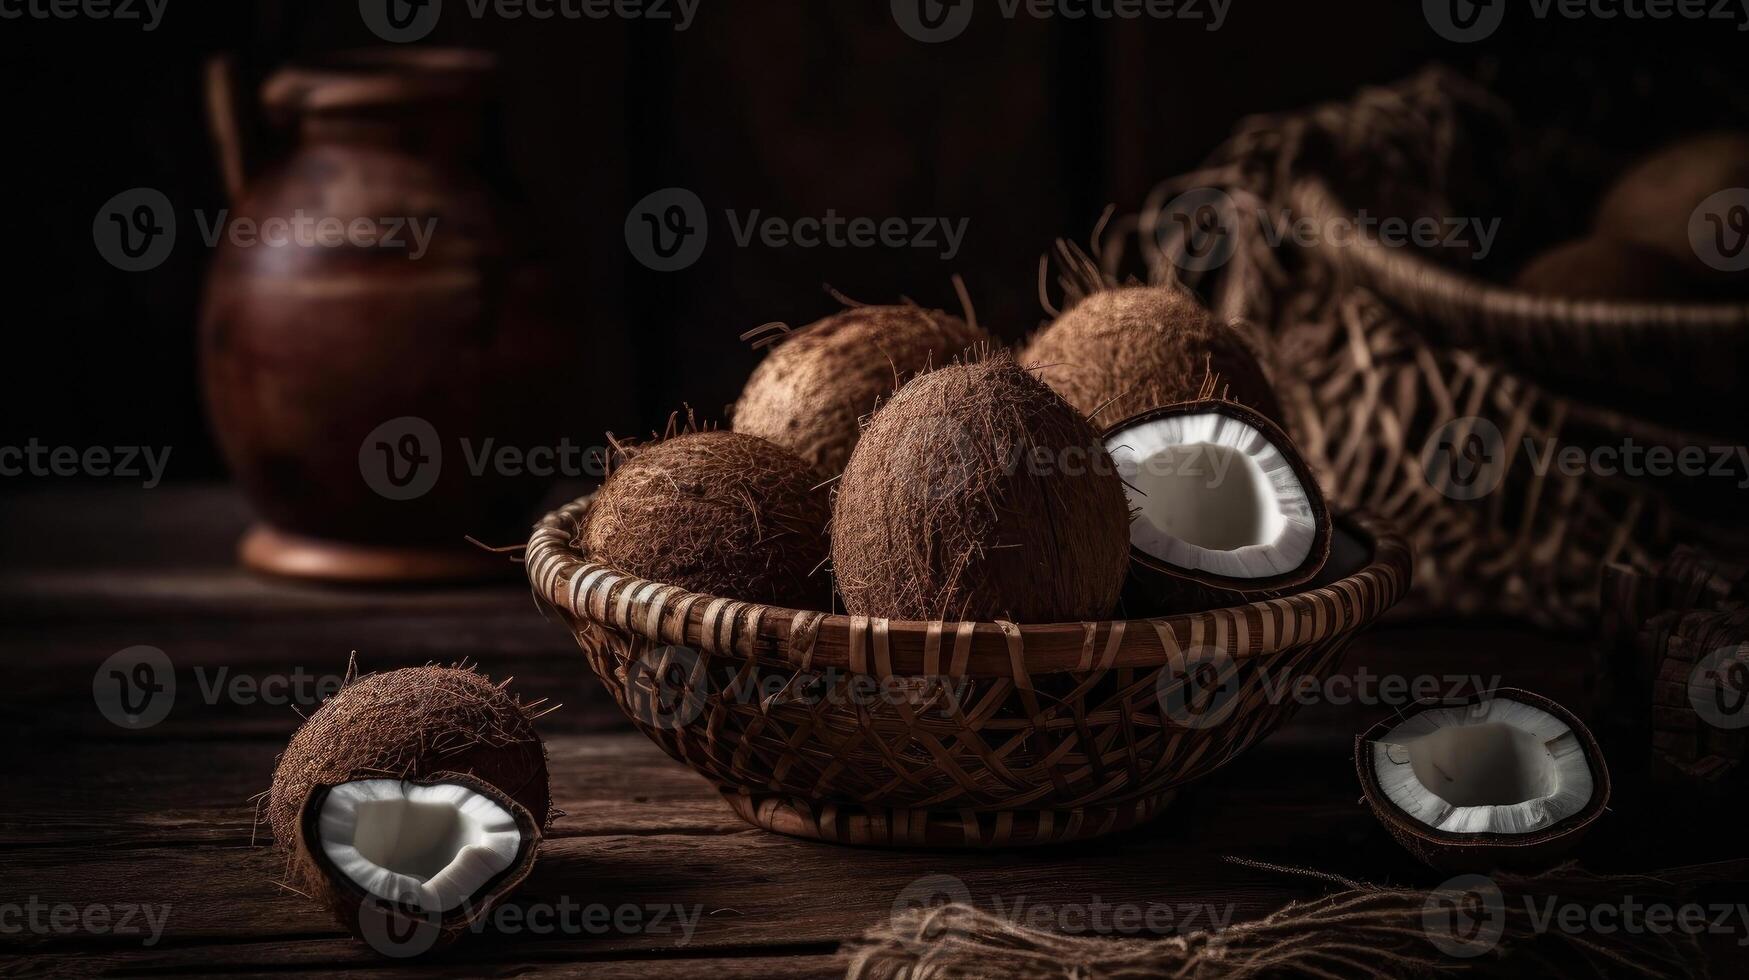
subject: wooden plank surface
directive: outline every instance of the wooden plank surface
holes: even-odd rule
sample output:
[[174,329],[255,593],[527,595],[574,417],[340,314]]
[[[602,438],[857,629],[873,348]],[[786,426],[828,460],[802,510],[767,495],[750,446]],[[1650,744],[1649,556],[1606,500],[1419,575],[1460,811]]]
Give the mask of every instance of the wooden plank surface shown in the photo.
[[[245,515],[225,490],[164,490],[145,508],[125,494],[13,499],[0,503],[8,563],[0,584],[0,656],[11,668],[13,702],[0,723],[19,750],[5,760],[6,806],[0,808],[0,901],[38,912],[0,931],[0,974],[28,976],[338,973],[354,974],[795,977],[842,973],[838,947],[892,914],[896,902],[950,880],[986,909],[1155,908],[1184,929],[1260,916],[1325,889],[1318,881],[1233,866],[1227,855],[1308,867],[1372,881],[1439,883],[1390,842],[1359,801],[1350,758],[1352,735],[1392,709],[1330,689],[1266,743],[1186,793],[1156,822],[1114,838],[1046,849],[989,853],[856,849],[783,838],[742,825],[704,781],[626,728],[561,625],[543,620],[517,583],[435,594],[334,592],[251,580],[229,568],[229,544]],[[531,878],[510,904],[551,927],[515,926],[470,937],[438,956],[400,964],[347,937],[324,913],[276,884],[280,862],[256,832],[253,797],[267,786],[276,755],[320,690],[315,681],[341,673],[354,649],[368,669],[471,658],[527,696],[565,703],[543,720],[559,817]],[[1541,690],[1584,712],[1591,706],[1591,654],[1585,642],[1530,634],[1506,625],[1387,626],[1361,639],[1346,664],[1348,676],[1428,678],[1447,686],[1469,676]],[[1674,814],[1622,772],[1616,810],[1587,842],[1584,858],[1599,870],[1639,870],[1733,856],[1686,810]],[[149,730],[125,731],[105,721],[92,700],[93,672],[109,653],[142,642],[166,651],[179,683],[171,716]],[[163,909],[156,937],[49,921],[56,909],[124,911]],[[236,697],[230,681],[306,678],[288,699]],[[91,570],[153,587],[82,596],[81,576]],[[106,556],[76,567],[64,550],[103,539]],[[605,931],[585,924],[583,908],[623,916]],[[107,615],[82,615],[84,605],[122,602]],[[1697,832],[1659,832],[1677,819]],[[95,529],[83,517],[93,512],[111,515]]]

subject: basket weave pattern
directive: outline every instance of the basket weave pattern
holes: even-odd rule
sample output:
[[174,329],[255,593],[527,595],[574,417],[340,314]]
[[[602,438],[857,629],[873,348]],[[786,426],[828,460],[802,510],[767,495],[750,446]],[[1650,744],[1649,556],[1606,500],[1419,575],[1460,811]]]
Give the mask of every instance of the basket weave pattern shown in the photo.
[[[1677,377],[1685,393],[1733,403],[1749,350],[1749,303],[1576,301],[1533,295],[1491,283],[1439,250],[1387,246],[1367,238],[1320,235],[1302,247],[1291,235],[1296,221],[1321,229],[1351,224],[1360,211],[1336,188],[1370,188],[1388,215],[1516,214],[1508,199],[1454,204],[1452,198],[1545,178],[1545,173],[1501,173],[1495,149],[1525,135],[1512,124],[1510,108],[1471,80],[1442,69],[1430,69],[1391,87],[1366,89],[1347,102],[1250,120],[1200,170],[1164,181],[1106,247],[1107,274],[1115,274],[1133,232],[1151,279],[1183,279],[1205,290],[1219,314],[1259,324],[1270,336],[1271,357],[1293,434],[1334,505],[1376,513],[1408,532],[1417,561],[1414,592],[1399,614],[1506,615],[1558,630],[1590,631],[1601,615],[1599,581],[1607,565],[1649,568],[1678,540],[1703,540],[1726,552],[1749,547],[1737,506],[1707,482],[1550,466],[1569,451],[1730,447],[1743,438],[1734,416],[1719,415],[1727,433],[1685,432],[1645,411]],[[1231,257],[1212,269],[1183,271],[1181,242],[1163,233],[1177,195],[1213,188],[1233,203]],[[1468,432],[1479,422],[1498,434],[1499,486],[1477,496],[1445,493],[1436,464],[1454,425]],[[1619,411],[1586,403],[1623,395]]]
[[937,846],[994,846],[1096,837],[1146,821],[1184,783],[1216,770],[1277,727],[1293,711],[1296,685],[1327,675],[1356,631],[1388,608],[1407,590],[1410,560],[1403,541],[1364,518],[1352,523],[1373,550],[1365,568],[1327,587],[1244,606],[1164,619],[1025,626],[1008,623],[909,623],[784,609],[690,593],[591,563],[572,544],[588,502],[581,500],[546,517],[530,540],[526,567],[537,595],[567,619],[592,669],[636,725],[666,751],[716,784],[739,814],[757,825],[796,835],[854,843]]

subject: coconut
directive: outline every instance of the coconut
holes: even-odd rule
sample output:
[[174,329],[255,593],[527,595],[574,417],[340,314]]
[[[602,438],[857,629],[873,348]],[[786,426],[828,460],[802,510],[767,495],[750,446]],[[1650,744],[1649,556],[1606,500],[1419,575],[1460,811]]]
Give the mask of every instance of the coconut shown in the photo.
[[1219,394],[1252,408],[1279,425],[1283,417],[1281,405],[1257,357],[1238,330],[1216,320],[1193,295],[1175,286],[1126,286],[1092,290],[1031,339],[1020,362],[1035,370],[1063,397],[1102,428],[1148,410],[1197,398],[1207,378],[1216,378]]
[[1640,243],[1595,237],[1566,242],[1539,255],[1524,267],[1515,281],[1516,288],[1536,294],[1578,300],[1650,301],[1680,299],[1696,291],[1679,263],[1659,249]]
[[850,614],[909,620],[1003,620],[1042,623],[1105,618],[1115,604],[1125,574],[1128,516],[1122,486],[1096,433],[1082,415],[1004,352],[938,369],[913,379],[871,417],[838,485],[833,520],[832,561],[845,605]]
[[1123,481],[1131,510],[1132,580],[1125,599],[1147,615],[1175,614],[1241,602],[1306,584],[1322,571],[1330,555],[1333,530],[1329,509],[1319,485],[1295,445],[1279,427],[1256,412],[1231,401],[1207,398],[1145,412],[1114,425],[1103,439]]
[[591,502],[576,542],[590,559],[633,575],[700,593],[797,608],[823,608],[831,600],[828,576],[818,573],[828,556],[825,532],[830,520],[830,499],[817,474],[799,455],[758,437],[735,431],[688,432],[635,448],[613,470]]
[[1394,838],[1424,862],[1440,870],[1484,872],[1496,868],[1527,868],[1550,865],[1575,845],[1608,804],[1610,777],[1595,738],[1573,714],[1550,700],[1521,690],[1502,689],[1457,700],[1428,699],[1356,737],[1354,758],[1366,801]]
[[527,877],[551,811],[544,745],[534,728],[530,708],[471,669],[430,666],[364,677],[347,685],[300,726],[278,762],[267,804],[267,818],[286,863],[286,883],[329,909],[343,928],[377,943],[386,935],[430,930],[426,942],[448,941],[482,916]]
[[1722,131],[1686,138],[1670,145],[1629,168],[1606,193],[1597,210],[1593,228],[1598,236],[1642,243],[1662,251],[1700,281],[1722,291],[1741,291],[1749,280],[1745,274],[1728,275],[1708,265],[1695,248],[1693,216],[1701,204],[1718,192],[1749,187],[1749,132]]
[[815,322],[783,339],[753,372],[733,410],[732,428],[791,449],[829,478],[841,472],[859,436],[861,421],[905,379],[990,339],[983,330],[949,314],[912,305],[854,307]]

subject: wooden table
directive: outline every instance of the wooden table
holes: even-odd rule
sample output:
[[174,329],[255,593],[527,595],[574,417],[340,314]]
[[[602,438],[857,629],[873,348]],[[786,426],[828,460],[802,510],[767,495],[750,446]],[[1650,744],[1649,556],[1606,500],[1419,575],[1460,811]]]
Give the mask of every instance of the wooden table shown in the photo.
[[[955,877],[984,909],[1042,908],[1045,919],[1128,905],[1194,930],[1213,918],[1249,919],[1325,889],[1319,882],[1226,864],[1227,854],[1329,871],[1368,881],[1435,885],[1446,877],[1419,867],[1391,842],[1361,803],[1350,759],[1353,735],[1393,709],[1376,703],[1313,703],[1264,745],[1188,792],[1154,824],[1113,838],[1051,849],[987,853],[862,850],[789,839],[746,827],[721,804],[706,783],[626,727],[562,627],[544,620],[520,583],[437,592],[352,592],[260,581],[234,569],[230,550],[247,517],[243,503],[226,489],[160,489],[151,492],[71,489],[0,498],[0,655],[7,667],[5,804],[0,810],[0,953],[0,972],[10,975],[267,974],[313,971],[368,975],[585,974],[604,977],[785,977],[842,974],[839,946],[885,919],[907,887],[933,874]],[[559,817],[518,906],[617,912],[626,926],[666,909],[661,927],[589,929],[577,911],[560,927],[471,936],[435,958],[397,962],[344,935],[320,909],[275,885],[278,864],[256,828],[254,796],[266,788],[277,751],[354,650],[367,671],[467,658],[527,696],[565,704],[543,720]],[[1354,646],[1347,671],[1441,678],[1442,687],[1471,675],[1541,691],[1591,717],[1589,645],[1500,624],[1381,626]],[[1710,815],[1642,788],[1617,762],[1617,801],[1581,854],[1597,870],[1638,870],[1745,856],[1740,815]],[[93,703],[93,673],[109,654],[141,643],[162,649],[174,664],[179,688],[169,717],[134,732],[108,723]],[[129,910],[168,908],[157,940],[118,927]],[[1741,955],[1734,938],[1708,941],[1722,958]]]

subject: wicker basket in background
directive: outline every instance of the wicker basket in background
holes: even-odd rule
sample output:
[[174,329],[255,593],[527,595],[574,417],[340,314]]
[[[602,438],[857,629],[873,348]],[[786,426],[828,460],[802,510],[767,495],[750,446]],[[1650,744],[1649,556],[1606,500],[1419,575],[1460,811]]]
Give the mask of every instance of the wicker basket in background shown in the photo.
[[[1684,540],[1732,550],[1748,542],[1738,488],[1725,482],[1567,470],[1534,465],[1572,447],[1725,447],[1744,440],[1741,411],[1702,412],[1710,427],[1659,416],[1674,405],[1739,404],[1742,379],[1749,376],[1749,304],[1572,301],[1535,296],[1493,283],[1468,257],[1447,250],[1388,247],[1362,236],[1295,241],[1292,230],[1352,220],[1360,210],[1403,218],[1504,213],[1503,239],[1526,228],[1551,226],[1548,201],[1572,196],[1543,193],[1537,179],[1566,181],[1562,167],[1586,171],[1593,186],[1608,167],[1571,139],[1526,127],[1483,84],[1434,67],[1394,86],[1364,90],[1350,101],[1250,121],[1198,171],[1161,183],[1141,212],[1101,245],[1107,275],[1122,276],[1136,240],[1148,279],[1191,282],[1227,318],[1261,324],[1273,339],[1269,356],[1297,439],[1335,505],[1375,512],[1405,529],[1417,557],[1416,590],[1400,613],[1507,615],[1557,629],[1592,631],[1598,619],[1601,571],[1612,564],[1646,568]],[[1199,268],[1171,232],[1186,199],[1219,198],[1232,214],[1224,261]],[[1455,434],[1466,437],[1485,429],[1495,452],[1487,491],[1456,494],[1437,469]],[[1526,253],[1553,241],[1516,241],[1504,250]]]
[[636,725],[668,753],[714,782],[736,813],[759,827],[808,838],[867,845],[981,847],[1052,843],[1100,836],[1139,824],[1156,814],[1178,787],[1224,765],[1287,719],[1299,684],[1326,676],[1351,638],[1399,599],[1409,586],[1410,558],[1403,541],[1370,517],[1342,521],[1345,574],[1298,594],[1248,605],[1162,619],[1039,625],[901,622],[785,609],[693,593],[594,565],[573,543],[588,500],[580,500],[544,518],[529,541],[526,568],[536,595],[566,620],[597,676]]

